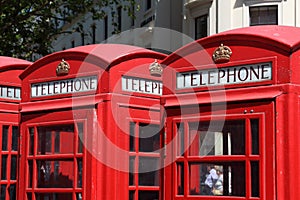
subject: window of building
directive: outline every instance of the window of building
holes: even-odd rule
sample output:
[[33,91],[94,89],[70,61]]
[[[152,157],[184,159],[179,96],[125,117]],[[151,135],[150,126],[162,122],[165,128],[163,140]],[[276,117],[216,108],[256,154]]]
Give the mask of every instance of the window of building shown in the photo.
[[118,7],[117,10],[117,16],[118,18],[117,21],[118,19],[117,24],[117,31],[120,32],[121,32],[122,24],[122,7]]
[[154,124],[142,123],[135,123],[131,122],[130,125],[130,132],[129,151],[130,149],[129,167],[130,171],[129,176],[129,200],[152,199],[159,199],[160,180],[160,154],[158,151],[160,148],[160,142],[159,125]]
[[277,25],[278,23],[278,7],[277,5],[274,5],[270,6],[261,6],[249,7],[250,22],[250,26],[261,25]]
[[104,18],[104,39],[105,41],[108,37],[108,18],[106,15]]
[[199,39],[207,36],[208,34],[208,16],[207,14],[205,15],[200,16],[196,18],[195,19],[195,39]]
[[18,160],[19,134],[19,130],[18,126],[8,125],[3,125],[1,126],[2,130],[1,147],[2,151],[0,152],[1,164],[1,174],[0,187],[1,185],[0,196],[1,200],[16,200],[16,194],[17,174]]
[[74,48],[75,46],[75,40],[72,40],[71,43],[71,48]]
[[96,42],[96,24],[92,24],[91,26],[92,32],[92,43],[95,44]]
[[152,4],[152,0],[145,0],[145,11],[149,10],[150,8],[151,10]]

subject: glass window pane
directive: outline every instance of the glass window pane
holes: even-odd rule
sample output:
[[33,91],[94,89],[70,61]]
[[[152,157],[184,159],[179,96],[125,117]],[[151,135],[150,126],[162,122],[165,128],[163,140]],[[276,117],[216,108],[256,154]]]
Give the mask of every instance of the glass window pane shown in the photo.
[[38,154],[41,155],[47,155],[57,153],[62,153],[60,154],[69,153],[73,153],[74,151],[74,125],[60,125],[60,126],[38,127]]
[[33,155],[34,149],[34,128],[32,127],[30,128],[29,129],[29,155]]
[[15,126],[13,126],[12,129],[12,151],[17,151],[18,149],[18,143],[19,131],[19,127]]
[[10,198],[8,199],[12,200],[16,200],[16,185],[15,184],[11,184],[9,190],[9,192]]
[[257,119],[251,119],[251,129],[252,145],[252,154],[254,155],[258,155],[259,153],[259,120]]
[[72,195],[73,197],[72,193],[36,193],[35,196],[36,200],[71,200],[73,199]]
[[80,188],[82,187],[82,176],[83,170],[82,159],[77,159],[78,171],[77,169],[78,174],[77,177],[78,175],[78,180],[77,187]]
[[233,162],[229,163],[216,164],[212,163],[193,163],[189,165],[189,191],[190,195],[212,195],[216,196],[220,195],[229,196],[245,196],[245,164],[242,162]]
[[134,179],[135,169],[135,157],[130,157],[129,164],[129,185],[135,185]]
[[27,193],[27,200],[32,200],[32,194],[31,193]]
[[139,191],[138,194],[139,195],[138,199],[141,200],[158,200],[159,198],[159,192],[157,191]]
[[1,197],[0,195],[1,200],[6,200],[6,184],[2,184],[1,187]]
[[203,122],[197,122],[189,123],[189,144],[190,142],[189,155],[192,156],[201,156],[224,155],[245,155],[245,120],[235,120],[229,121],[229,120],[224,123],[223,121]]
[[11,158],[11,175],[10,179],[12,180],[16,180],[17,170],[17,157],[16,155],[12,155]]
[[184,152],[185,152],[185,148],[184,143],[185,145],[184,134],[184,124],[182,123],[178,124],[177,125],[177,136],[175,137],[179,138],[177,140],[177,156],[183,156]]
[[207,20],[208,22],[208,15],[202,15],[202,16],[195,18],[195,39],[199,39],[207,36],[208,25]]
[[8,150],[7,148],[8,136],[9,126],[4,125],[2,128],[3,129],[2,132],[2,149],[3,151],[7,151]]
[[37,187],[42,188],[71,188],[73,187],[74,175],[74,162],[72,161],[67,160],[59,161],[41,160],[37,160],[37,174],[38,178],[37,183]]
[[268,25],[266,24],[273,25],[277,25],[278,23],[278,6],[276,5],[272,5],[274,6],[261,6],[251,7],[249,8],[250,20],[250,26],[259,25]]
[[32,160],[28,160],[28,187],[31,188],[32,187],[32,183],[33,169],[33,161]]
[[144,157],[140,157],[139,160],[139,173],[138,175],[139,185],[148,186],[158,186],[159,184],[159,160],[158,158]]
[[1,180],[6,180],[7,178],[7,173],[6,175],[7,171],[7,160],[8,156],[6,155],[2,155],[2,159],[1,170]]
[[131,122],[130,125],[130,137],[129,146],[129,150],[134,152],[135,150],[135,123]]
[[77,193],[76,196],[76,200],[82,200],[82,193]]
[[159,125],[151,124],[145,124],[141,123],[139,126],[139,151],[142,152],[151,152],[156,151],[160,149],[160,137],[159,130],[160,132]]
[[84,137],[83,136],[84,128],[83,123],[77,123],[78,133],[78,153],[83,153],[83,146],[84,140],[83,142]]
[[134,197],[135,191],[129,191],[129,200],[134,200],[135,198]]
[[182,163],[177,163],[177,186],[178,184],[177,189],[177,195],[183,195],[184,193],[184,164]]
[[259,163],[258,161],[254,161],[252,162],[251,163],[251,191],[252,195],[250,196],[254,197],[258,197],[260,196],[259,185],[260,185],[259,178],[260,177],[259,174]]

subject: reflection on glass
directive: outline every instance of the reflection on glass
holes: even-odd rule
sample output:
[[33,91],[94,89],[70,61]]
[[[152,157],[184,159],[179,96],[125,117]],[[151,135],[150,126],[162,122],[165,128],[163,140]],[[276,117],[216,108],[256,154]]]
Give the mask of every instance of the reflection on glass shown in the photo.
[[159,125],[151,124],[145,124],[141,123],[139,126],[139,151],[142,152],[152,152],[160,149],[160,137],[159,130],[160,132]]
[[189,144],[190,142],[189,155],[192,156],[201,156],[224,155],[245,155],[245,120],[229,120],[224,123],[222,121],[206,122],[197,122],[189,123]]
[[62,125],[60,126],[38,127],[38,154],[41,155],[47,155],[57,153],[73,153],[74,151],[74,125]]
[[7,150],[8,135],[9,126],[4,125],[2,128],[3,129],[2,132],[2,149],[3,151],[7,151],[8,149]]
[[18,141],[19,131],[19,127],[15,126],[13,126],[12,129],[12,141],[11,145],[12,151],[17,151],[18,149]]
[[74,174],[74,162],[69,160],[59,161],[41,160],[37,160],[37,174],[38,178],[37,183],[37,187],[42,188],[72,188],[73,186]]
[[137,199],[142,200],[158,200],[159,198],[159,192],[157,191],[140,191],[138,192],[139,198]]
[[82,194],[81,193],[77,193],[76,196],[76,200],[82,200]]
[[229,196],[245,196],[245,164],[242,162],[233,162],[231,163],[222,163],[218,164],[210,163],[193,163],[189,165],[189,195],[212,195],[216,196],[220,195]]
[[139,185],[150,186],[158,186],[159,184],[159,160],[158,158],[146,157],[140,157],[139,162],[139,173],[138,175]]

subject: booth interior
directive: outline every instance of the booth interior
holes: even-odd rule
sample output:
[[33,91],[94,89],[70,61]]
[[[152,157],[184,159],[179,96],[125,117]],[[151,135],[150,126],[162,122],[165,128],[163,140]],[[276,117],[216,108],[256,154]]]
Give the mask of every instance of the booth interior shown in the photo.
[[4,200],[24,199],[29,200],[97,200],[101,199],[118,200],[122,199],[135,200],[176,200],[213,199],[234,200],[238,199],[251,200],[298,200],[300,193],[300,186],[297,179],[300,175],[299,138],[300,108],[299,88],[300,78],[300,28],[284,26],[256,26],[232,30],[210,36],[193,42],[168,55],[139,47],[119,44],[97,44],[78,47],[50,54],[32,63],[18,59],[0,56],[0,140],[1,144],[0,159],[0,198]]

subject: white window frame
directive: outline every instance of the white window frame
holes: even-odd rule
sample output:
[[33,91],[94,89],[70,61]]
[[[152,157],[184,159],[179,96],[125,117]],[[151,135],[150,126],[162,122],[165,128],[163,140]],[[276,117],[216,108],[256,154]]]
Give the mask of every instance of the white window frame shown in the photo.
[[278,7],[278,25],[282,25],[283,21],[282,11],[283,7],[282,4],[282,0],[272,0],[274,1],[268,0],[262,0],[258,1],[252,0],[245,0],[244,4],[243,5],[243,27],[247,27],[250,26],[250,9],[248,8],[252,7],[267,6],[272,6],[277,5]]

